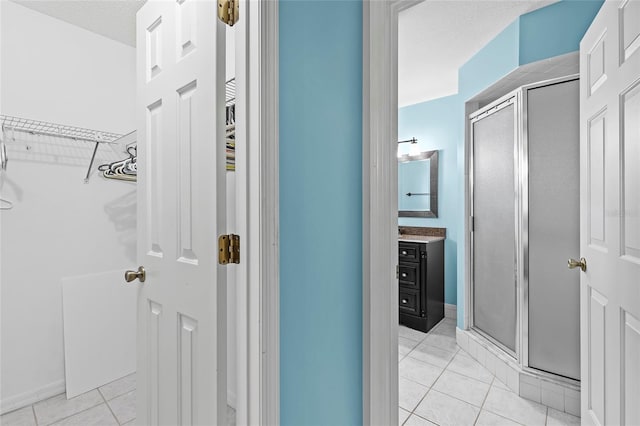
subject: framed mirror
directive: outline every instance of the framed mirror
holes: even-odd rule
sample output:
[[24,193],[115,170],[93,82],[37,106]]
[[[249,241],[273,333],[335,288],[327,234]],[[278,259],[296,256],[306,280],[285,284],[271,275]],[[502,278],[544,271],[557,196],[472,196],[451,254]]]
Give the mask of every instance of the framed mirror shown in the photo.
[[422,152],[416,155],[404,155],[398,158],[398,213],[399,217],[415,217],[434,218],[438,217],[438,150]]

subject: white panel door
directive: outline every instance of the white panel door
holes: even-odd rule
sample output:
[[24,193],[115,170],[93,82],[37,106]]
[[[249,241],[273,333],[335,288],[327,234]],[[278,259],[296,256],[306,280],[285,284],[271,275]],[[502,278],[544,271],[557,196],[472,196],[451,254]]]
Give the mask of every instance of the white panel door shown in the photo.
[[217,262],[217,236],[225,231],[226,189],[224,155],[224,129],[225,27],[217,18],[217,3],[209,0],[150,0],[139,10],[137,17],[137,107],[139,168],[138,185],[138,261],[146,270],[146,281],[138,286],[138,404],[137,423],[144,425],[221,425],[226,423],[226,271]]
[[640,0],[606,1],[581,42],[580,50],[581,88],[581,229],[581,254],[586,258],[587,268],[581,275],[581,408],[583,424],[610,425],[640,425]]

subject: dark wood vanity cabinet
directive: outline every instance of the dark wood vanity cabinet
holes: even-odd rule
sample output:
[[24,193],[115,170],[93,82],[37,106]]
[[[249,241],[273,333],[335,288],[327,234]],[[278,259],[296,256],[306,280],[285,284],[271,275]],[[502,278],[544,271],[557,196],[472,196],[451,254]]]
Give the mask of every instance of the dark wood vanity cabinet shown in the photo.
[[399,268],[398,272],[399,284],[399,319],[401,324],[420,331],[426,332],[443,319],[444,315],[444,240],[425,243],[399,241]]

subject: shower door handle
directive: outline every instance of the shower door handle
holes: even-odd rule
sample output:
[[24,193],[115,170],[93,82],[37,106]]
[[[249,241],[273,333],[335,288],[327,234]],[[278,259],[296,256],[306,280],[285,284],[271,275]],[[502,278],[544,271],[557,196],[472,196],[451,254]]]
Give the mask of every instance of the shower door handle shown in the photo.
[[137,271],[133,271],[129,270],[125,272],[125,278],[126,282],[131,282],[139,278],[140,282],[144,283],[146,278],[146,272],[143,266],[140,266]]
[[579,261],[574,259],[569,259],[568,263],[568,267],[569,269],[573,269],[579,267],[585,273],[587,268],[586,259],[581,257]]

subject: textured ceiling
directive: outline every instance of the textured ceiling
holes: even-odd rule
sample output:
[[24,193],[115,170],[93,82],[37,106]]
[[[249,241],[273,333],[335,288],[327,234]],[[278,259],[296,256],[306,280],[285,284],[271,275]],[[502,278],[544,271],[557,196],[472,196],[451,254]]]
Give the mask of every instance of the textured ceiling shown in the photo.
[[[457,93],[457,71],[460,66],[521,14],[552,3],[557,0],[427,0],[400,13],[399,30],[399,105],[403,106]],[[24,6],[131,46],[135,46],[135,14],[146,0],[11,0]]]
[[555,2],[556,0],[427,0],[400,13],[398,56],[399,65],[398,76],[399,81],[398,94],[399,106],[404,106],[458,93],[458,69],[462,65],[520,15]]
[[146,0],[11,0],[31,9],[118,41],[135,47],[135,17],[136,13]]

